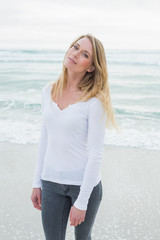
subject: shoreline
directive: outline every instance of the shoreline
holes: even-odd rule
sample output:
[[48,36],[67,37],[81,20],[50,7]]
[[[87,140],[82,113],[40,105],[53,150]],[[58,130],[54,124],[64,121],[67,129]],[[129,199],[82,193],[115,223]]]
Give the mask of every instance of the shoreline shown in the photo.
[[[144,151],[142,150],[147,151],[151,151],[160,152],[160,149],[152,149],[144,148],[137,146],[126,146],[114,145],[110,145],[104,144],[104,149],[108,148],[112,148],[125,149],[125,148],[128,149],[140,150]],[[37,143],[22,143],[8,142],[2,141],[4,142],[0,142],[0,146],[2,146],[2,147],[8,144],[8,145],[12,145],[15,146],[13,145],[17,146],[15,145],[20,146],[29,146],[33,145],[34,146],[38,145],[38,141]]]

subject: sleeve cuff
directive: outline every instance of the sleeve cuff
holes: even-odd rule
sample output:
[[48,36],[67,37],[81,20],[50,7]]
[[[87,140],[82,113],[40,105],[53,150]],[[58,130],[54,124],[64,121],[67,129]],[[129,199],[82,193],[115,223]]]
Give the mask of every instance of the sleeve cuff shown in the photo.
[[87,204],[82,204],[78,203],[77,199],[74,204],[75,207],[80,210],[87,210]]
[[42,188],[42,181],[40,179],[40,181],[36,183],[34,182],[32,185],[33,188]]

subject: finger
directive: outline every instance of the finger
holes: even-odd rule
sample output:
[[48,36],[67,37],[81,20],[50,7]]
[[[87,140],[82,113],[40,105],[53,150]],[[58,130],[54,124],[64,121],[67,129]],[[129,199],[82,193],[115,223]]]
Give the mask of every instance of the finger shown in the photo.
[[85,219],[85,216],[82,220],[83,223]]
[[39,210],[41,210],[41,207],[38,203],[36,199],[34,202],[33,200],[33,206]]
[[73,226],[74,226],[74,221],[72,219],[70,225]]
[[82,222],[82,220],[79,220],[78,224],[80,225]]
[[39,207],[40,205],[41,207],[41,201],[39,199],[37,203]]
[[41,206],[34,204],[34,207],[39,210],[41,210]]
[[84,222],[84,218],[81,218],[78,223],[78,224],[82,224],[80,223]]
[[38,205],[37,201],[34,201],[33,203],[34,207],[37,207]]
[[[41,206],[41,195],[37,195],[35,199],[35,201],[37,205],[37,207],[42,207]],[[38,208],[38,209],[39,209],[40,208]]]
[[41,204],[41,195],[39,195],[37,196],[39,205]]
[[41,210],[41,206],[36,206],[35,208],[39,210]]
[[41,206],[38,206],[37,209],[40,210],[41,210]]
[[36,209],[38,206],[36,202],[34,202],[33,205]]
[[79,225],[79,221],[80,222],[82,221],[80,219],[76,219],[75,222],[75,226],[78,226]]
[[71,220],[71,224],[69,225],[74,226],[75,226],[75,219],[72,218]]
[[32,201],[33,205],[35,206],[37,203],[37,198],[33,198]]

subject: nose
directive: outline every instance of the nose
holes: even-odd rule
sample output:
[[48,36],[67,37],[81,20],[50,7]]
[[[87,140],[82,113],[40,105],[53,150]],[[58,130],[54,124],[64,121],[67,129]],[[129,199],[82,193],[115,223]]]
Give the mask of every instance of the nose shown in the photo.
[[79,53],[79,51],[77,50],[75,51],[74,51],[73,55],[76,57],[78,57]]

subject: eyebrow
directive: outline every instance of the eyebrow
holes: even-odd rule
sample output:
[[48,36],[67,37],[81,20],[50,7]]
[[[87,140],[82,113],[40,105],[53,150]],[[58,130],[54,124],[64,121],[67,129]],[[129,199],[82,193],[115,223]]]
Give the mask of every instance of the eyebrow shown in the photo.
[[[90,54],[87,50],[83,50],[86,52],[90,55]],[[76,42],[75,44],[78,44],[80,47],[80,44]]]

